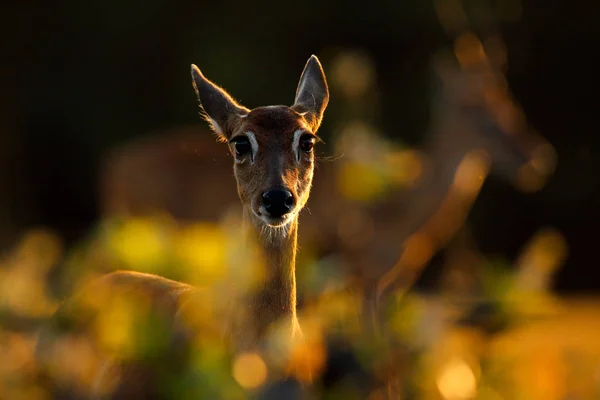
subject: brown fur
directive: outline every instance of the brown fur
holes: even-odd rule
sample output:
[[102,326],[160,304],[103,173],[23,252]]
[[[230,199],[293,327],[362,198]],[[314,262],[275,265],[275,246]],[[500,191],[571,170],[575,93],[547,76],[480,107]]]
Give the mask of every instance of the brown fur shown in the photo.
[[[314,135],[328,101],[328,89],[320,63],[313,55],[309,60],[301,77],[294,107],[270,106],[249,110],[239,105],[224,91],[205,78],[195,65],[192,70],[194,85],[208,120],[219,135],[228,140],[252,132],[258,144],[258,151],[244,160],[236,158],[234,174],[243,208],[245,234],[248,246],[256,246],[264,268],[264,278],[255,288],[239,291],[235,276],[227,287],[202,290],[154,275],[125,271],[118,271],[94,280],[61,307],[50,327],[41,333],[38,345],[38,356],[58,392],[69,392],[68,396],[85,397],[108,396],[112,398],[153,398],[162,392],[153,383],[157,381],[159,372],[167,369],[169,374],[175,374],[197,334],[223,336],[234,352],[259,350],[268,331],[277,323],[292,337],[299,332],[296,310],[296,290],[295,267],[298,221],[298,215],[308,198],[312,181],[314,157],[313,152],[303,152],[298,159],[294,141],[295,132],[301,129],[305,134]],[[122,354],[123,348],[107,349],[105,344],[96,340],[98,324],[104,314],[111,314],[114,300],[117,306],[133,303],[137,311],[145,315],[155,315],[166,326],[168,334],[155,364],[149,366],[142,360]],[[98,356],[87,379],[68,379],[52,374],[63,363],[68,363],[63,353],[57,359],[55,349],[65,331],[68,337],[75,335],[92,344],[94,353]],[[268,217],[259,213],[263,194],[274,188],[287,188],[296,200],[294,208],[274,225]],[[214,318],[210,326],[198,325],[194,314]],[[209,305],[212,296],[217,299],[216,305]]]
[[[314,156],[312,152],[301,158],[301,162],[297,164],[293,150],[293,134],[299,129],[312,133],[305,118],[287,106],[277,106],[275,107],[263,107],[252,110],[247,116],[239,122],[237,127],[232,131],[231,138],[235,137],[249,131],[254,133],[260,149],[252,166],[249,162],[234,165],[234,173],[238,182],[238,192],[243,204],[247,205],[252,204],[256,208],[260,201],[263,193],[274,187],[284,187],[289,189],[298,201],[298,207],[302,208],[307,201],[312,181]],[[257,209],[253,210],[258,213]]]

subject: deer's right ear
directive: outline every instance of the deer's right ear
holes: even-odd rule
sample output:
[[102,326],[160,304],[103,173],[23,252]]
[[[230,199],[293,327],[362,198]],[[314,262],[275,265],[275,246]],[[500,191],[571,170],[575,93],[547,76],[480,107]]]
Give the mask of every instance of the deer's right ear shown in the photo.
[[317,57],[312,55],[308,61],[301,76],[296,93],[295,102],[292,108],[299,112],[304,113],[307,120],[311,125],[314,132],[319,128],[326,108],[329,100],[329,92],[328,87],[323,69]]
[[205,117],[217,135],[223,140],[227,140],[231,133],[231,128],[236,121],[248,114],[249,110],[239,104],[223,89],[219,87],[205,77],[197,66],[193,64],[191,69],[193,84],[195,90]]

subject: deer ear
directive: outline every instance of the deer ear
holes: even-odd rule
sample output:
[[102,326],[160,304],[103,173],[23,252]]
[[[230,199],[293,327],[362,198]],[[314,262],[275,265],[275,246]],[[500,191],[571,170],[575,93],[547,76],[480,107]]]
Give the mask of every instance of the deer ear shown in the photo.
[[204,116],[219,137],[226,140],[231,134],[231,128],[234,122],[247,114],[249,110],[239,104],[223,89],[219,87],[205,77],[197,66],[193,64],[191,69],[193,81],[193,85],[204,113]]
[[329,92],[324,72],[322,67],[317,57],[312,55],[308,61],[301,76],[297,89],[294,106],[292,108],[297,111],[305,114],[305,117],[311,125],[312,129],[316,132],[320,125],[329,100]]

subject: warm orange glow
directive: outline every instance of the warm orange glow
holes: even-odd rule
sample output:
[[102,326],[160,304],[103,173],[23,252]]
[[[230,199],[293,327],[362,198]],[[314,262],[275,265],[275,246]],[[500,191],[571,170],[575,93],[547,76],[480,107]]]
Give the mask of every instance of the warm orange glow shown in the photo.
[[31,339],[14,333],[0,331],[0,354],[2,354],[2,361],[0,364],[0,382],[2,377],[11,376],[15,377],[19,374],[23,374],[32,373],[34,366],[34,349],[35,341]]
[[600,359],[600,342],[596,339],[600,328],[600,309],[597,297],[557,298],[559,306],[544,318],[514,327],[493,340],[488,356],[494,363],[499,364],[511,371],[506,381],[514,393],[518,393],[533,399],[563,399],[574,392],[581,398],[595,398],[597,391],[597,377],[594,373]]
[[218,324],[214,323],[218,311],[222,305],[226,301],[215,294],[215,290],[211,288],[203,288],[192,293],[186,296],[179,309],[177,316],[179,320],[193,331],[202,333],[197,339],[201,340],[205,337],[215,336],[218,337]]
[[540,231],[530,240],[521,254],[518,261],[519,270],[517,276],[517,283],[523,291],[523,289],[530,291],[545,291],[549,289],[550,284],[551,274],[558,269],[566,257],[567,253],[567,244],[565,239],[561,233],[555,229],[548,228]]
[[486,62],[487,58],[482,45],[480,41],[475,34],[469,32],[463,34],[456,39],[454,48],[456,56],[460,63],[464,67],[468,67]]
[[[0,400],[50,400],[56,398],[139,398],[138,389],[153,397],[232,400],[295,397],[320,399],[525,400],[600,400],[600,289],[591,294],[597,273],[594,249],[598,192],[595,138],[583,138],[590,103],[598,97],[591,85],[593,74],[583,57],[594,52],[578,5],[527,4],[527,21],[511,26],[524,12],[523,0],[435,0],[426,2],[341,4],[324,10],[280,3],[269,17],[252,2],[169,9],[162,3],[139,9],[70,2],[54,13],[14,11],[51,29],[42,40],[15,22],[4,26],[9,40],[8,91],[0,92],[0,144],[0,204]],[[267,87],[262,72],[298,78],[303,55],[311,43],[323,58],[331,96],[324,118],[325,80],[314,58],[299,85]],[[239,107],[181,59],[198,55],[202,70],[227,86],[244,85]],[[223,29],[246,25],[247,37],[194,24],[212,20]],[[266,226],[267,217],[293,207],[284,226]],[[284,44],[287,56],[278,62],[267,50]],[[181,127],[165,125],[185,122],[199,112],[215,133],[200,120]],[[320,134],[313,151],[305,147],[310,132]],[[253,107],[271,96],[284,106]],[[587,97],[566,93],[587,83]],[[25,226],[29,222],[50,224],[52,228]],[[185,94],[178,83],[194,81]],[[559,155],[565,163],[553,178]],[[162,38],[156,32],[175,27]],[[151,115],[163,106],[167,115]],[[80,16],[102,12],[91,20]],[[190,39],[171,46],[172,39]],[[562,10],[564,21],[553,21]],[[236,72],[238,63],[250,69]]]
[[463,224],[472,205],[488,173],[490,166],[490,160],[488,155],[485,151],[473,150],[464,157],[456,171],[453,183],[448,193],[435,212],[417,232],[407,239],[404,252],[396,263],[379,281],[377,285],[377,293],[380,295],[397,280],[402,281],[402,290],[405,291],[414,281],[418,276],[418,274],[438,249],[447,243]]
[[564,362],[557,349],[546,349],[545,351],[541,351],[524,361],[517,369],[522,375],[517,377],[517,383],[530,398],[538,399],[557,400],[567,397],[567,390],[565,386],[566,374]]
[[49,315],[56,309],[57,303],[50,299],[46,293],[45,276],[39,276],[37,272],[25,265],[18,268],[6,271],[0,271],[0,301],[5,302],[9,306],[12,311],[25,316],[40,316]]
[[477,381],[474,372],[466,362],[459,358],[455,358],[446,363],[443,367],[436,381],[439,390],[442,396],[448,400],[463,400],[475,398],[477,391]]
[[475,150],[468,153],[463,159],[459,165],[455,174],[453,188],[464,194],[478,193],[488,173],[490,165],[490,159],[488,154],[484,151]]
[[402,257],[405,265],[413,268],[421,265],[428,261],[433,254],[434,247],[431,238],[425,234],[416,233],[408,238],[406,242],[406,250]]
[[0,261],[0,305],[4,304],[10,308],[12,312],[25,316],[42,316],[51,314],[56,308],[56,302],[48,295],[46,285],[50,268],[59,261],[63,251],[60,239],[54,233],[41,229],[35,229],[25,235],[16,248],[5,260]]
[[314,378],[320,374],[325,364],[326,356],[325,348],[319,338],[304,338],[299,340],[292,345],[288,367],[288,371],[292,373],[298,379],[303,382],[312,382]]
[[95,372],[100,366],[101,362],[91,342],[87,339],[83,337],[74,335],[65,336],[60,337],[54,345],[48,360],[54,376],[62,382],[81,388],[90,388],[95,382]]
[[253,389],[257,388],[263,384],[267,377],[267,368],[265,363],[259,354],[255,353],[243,353],[236,358],[233,364],[233,375],[236,381],[244,388],[249,389]]

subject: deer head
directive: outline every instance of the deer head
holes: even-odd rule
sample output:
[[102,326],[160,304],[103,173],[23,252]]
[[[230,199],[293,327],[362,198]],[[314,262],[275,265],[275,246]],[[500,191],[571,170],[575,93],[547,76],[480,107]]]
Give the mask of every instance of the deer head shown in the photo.
[[521,184],[525,180],[538,182],[538,188],[554,170],[555,156],[553,147],[539,135],[531,129],[521,108],[509,91],[501,66],[485,53],[476,38],[468,37],[467,43],[461,43],[461,52],[457,51],[457,58],[441,53],[434,61],[434,68],[440,81],[436,109],[438,121],[446,125],[446,130],[454,130],[445,135],[446,141],[440,138],[441,145],[450,148],[460,146],[486,150],[491,166],[491,173]]
[[206,118],[219,138],[228,143],[234,159],[234,173],[238,187],[238,193],[246,212],[256,226],[282,227],[294,220],[308,200],[313,175],[314,163],[313,145],[319,140],[316,135],[329,99],[329,94],[324,72],[316,56],[312,56],[308,61],[301,76],[293,106],[272,106],[260,107],[250,110],[237,103],[227,92],[207,79],[196,66],[192,65],[193,84]]

